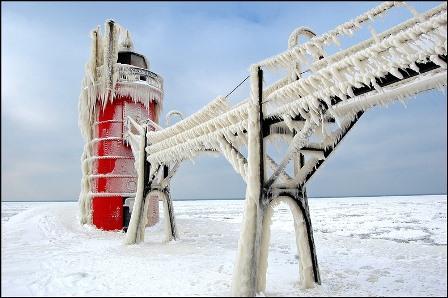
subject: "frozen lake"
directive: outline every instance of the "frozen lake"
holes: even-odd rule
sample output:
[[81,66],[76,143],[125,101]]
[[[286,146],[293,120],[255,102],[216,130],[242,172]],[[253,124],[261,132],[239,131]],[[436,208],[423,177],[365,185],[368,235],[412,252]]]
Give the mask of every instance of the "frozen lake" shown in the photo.
[[[174,201],[174,209],[180,240],[163,244],[163,223],[147,229],[144,243],[132,246],[123,246],[124,233],[98,231],[92,227],[79,225],[77,217],[78,207],[77,202],[38,203],[2,202],[2,253],[1,288],[2,296],[30,295],[37,296],[76,296],[83,295],[108,296],[225,296],[230,294],[230,286],[243,210],[243,201]],[[298,288],[298,264],[292,216],[285,204],[278,205],[273,221],[265,296],[445,296],[447,291],[447,195],[428,196],[310,199],[309,202],[322,284],[312,289],[303,290]]]

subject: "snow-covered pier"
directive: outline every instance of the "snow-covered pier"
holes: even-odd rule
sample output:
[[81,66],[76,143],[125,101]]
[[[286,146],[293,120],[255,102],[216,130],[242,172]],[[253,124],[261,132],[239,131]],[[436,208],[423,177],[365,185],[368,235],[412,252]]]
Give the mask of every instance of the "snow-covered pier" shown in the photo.
[[[265,290],[271,216],[275,205],[281,201],[287,202],[293,214],[299,260],[300,282],[303,289],[321,283],[305,186],[307,182],[331,154],[344,137],[370,108],[403,100],[420,92],[441,88],[447,84],[447,12],[445,3],[421,14],[403,2],[385,2],[374,9],[319,36],[315,35],[311,29],[303,27],[294,30],[288,40],[288,50],[252,65],[249,71],[251,92],[248,98],[232,107],[226,97],[219,96],[199,111],[167,128],[162,128],[154,122],[139,123],[130,117],[127,134],[136,162],[138,181],[132,215],[126,237],[126,243],[131,244],[143,241],[149,197],[156,194],[165,202],[167,240],[176,239],[177,235],[169,182],[182,162],[206,151],[214,151],[222,154],[247,184],[243,218],[232,285],[232,294],[239,296],[253,296]],[[334,44],[339,45],[338,37],[354,33],[365,24],[385,14],[389,9],[408,9],[411,17],[407,21],[379,34],[372,32],[371,38],[331,55],[326,54],[325,47]],[[289,149],[279,162],[268,154],[267,146],[279,140],[287,141]],[[263,79],[267,72],[282,70],[287,74],[276,82],[266,85]],[[104,94],[114,89],[114,79],[102,90]],[[110,67],[110,75],[112,79],[118,77],[118,68]],[[119,41],[105,35],[111,49]],[[87,202],[81,202],[83,214],[90,213]],[[298,42],[301,35],[309,39],[303,43]],[[293,170],[291,174],[286,169],[291,162]],[[246,145],[247,157],[241,152]],[[305,68],[310,70],[303,75]]]

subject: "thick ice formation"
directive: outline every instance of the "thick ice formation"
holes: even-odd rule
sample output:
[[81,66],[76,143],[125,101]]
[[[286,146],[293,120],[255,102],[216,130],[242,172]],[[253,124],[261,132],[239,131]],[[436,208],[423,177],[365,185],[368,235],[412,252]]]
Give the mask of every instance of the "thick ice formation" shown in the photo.
[[[143,195],[145,183],[144,178],[144,174],[145,158],[144,151],[146,143],[145,138],[146,127],[138,124],[130,117],[127,119],[130,121],[132,129],[128,129],[127,133],[129,136],[130,143],[135,160],[134,164],[138,175],[137,186],[132,213],[127,232],[125,242],[127,244],[135,244],[144,241],[144,231],[147,221],[147,214],[149,199],[143,202],[144,198]],[[132,133],[135,129],[136,133]]]
[[[273,114],[289,114],[294,117],[299,114],[304,118],[308,112],[313,121],[318,121],[315,114],[319,99],[324,100],[326,104],[331,105],[330,97],[335,95],[344,100],[348,96],[353,97],[352,88],[372,84],[380,93],[381,89],[376,83],[374,79],[382,77],[389,72],[398,78],[402,78],[399,68],[411,67],[416,62],[425,62],[431,59],[442,68],[447,66],[436,55],[446,55],[446,11],[440,12],[424,22],[418,23],[409,28],[403,28],[398,34],[389,36],[378,43],[374,43],[370,46],[355,52],[352,48],[343,52],[345,58],[339,59],[332,57],[325,58],[329,62],[316,70],[309,77],[298,80],[283,87],[272,93],[266,100],[287,99],[300,97],[301,101],[294,101],[277,109]],[[429,40],[431,44],[427,45]]]
[[[341,46],[338,40],[338,36],[347,35],[352,35],[357,29],[361,28],[361,24],[367,21],[372,21],[376,18],[383,16],[390,8],[403,6],[408,8],[411,7],[404,2],[393,2],[389,1],[383,3],[352,20],[340,25],[326,33],[312,38],[307,42],[298,47],[291,49],[273,57],[264,60],[258,63],[261,67],[274,68],[290,66],[293,61],[302,60],[306,54],[311,54],[315,60],[319,59],[318,53],[322,52],[322,48],[332,43]],[[446,3],[430,11],[423,15],[419,15],[402,25],[407,26],[411,23],[415,23],[437,11],[445,9],[446,11]],[[393,28],[396,31],[403,29],[397,26]]]
[[158,132],[148,132],[147,136],[149,143],[156,143],[165,140],[169,139],[178,134],[186,131],[198,125],[216,117],[228,110],[228,101],[223,97],[218,97],[213,101],[208,104],[200,110],[194,114],[182,120],[174,125],[167,128],[162,131]]
[[294,222],[294,227],[296,239],[297,250],[299,258],[299,284],[301,288],[310,288],[314,286],[313,270],[310,249],[307,237],[308,235],[305,221],[302,212],[295,201],[288,197],[278,197],[272,201],[270,205],[266,209],[264,213],[262,227],[262,236],[260,248],[260,258],[257,273],[257,292],[263,292],[266,288],[266,276],[268,265],[268,252],[270,240],[270,232],[274,210],[275,207],[282,202],[287,203],[293,216]]
[[[105,24],[104,37],[99,27],[91,32],[92,43],[90,57],[85,69],[85,74],[82,84],[78,107],[79,111],[79,125],[83,137],[86,143],[81,159],[82,174],[81,191],[79,196],[80,210],[80,220],[82,224],[91,223],[91,197],[93,196],[91,183],[92,173],[92,162],[100,158],[93,153],[93,144],[99,140],[94,138],[93,125],[96,119],[97,107],[105,108],[106,104],[114,101],[117,96],[131,96],[134,102],[141,102],[147,109],[152,101],[157,102],[156,109],[162,109],[163,83],[160,77],[151,77],[152,73],[146,70],[133,69],[128,65],[123,65],[117,62],[120,45],[132,49],[132,43],[128,31],[110,19]],[[144,71],[148,78],[146,83],[134,81],[135,77],[141,75],[133,73]],[[94,193],[96,197],[112,195],[106,193]],[[122,193],[123,196],[134,196],[134,193]],[[152,127],[158,127],[154,122]]]
[[232,285],[232,294],[235,296],[255,296],[255,290],[251,285],[255,285],[258,263],[260,237],[262,233],[261,229],[264,209],[261,205],[261,190],[264,173],[260,173],[260,161],[263,156],[260,156],[260,147],[262,143],[260,121],[260,106],[258,102],[259,79],[258,74],[259,69],[257,65],[253,65],[250,70],[251,96],[248,107],[248,165],[247,184],[245,200],[245,207],[238,245],[238,251],[235,263]]
[[[225,98],[219,97],[198,112],[168,128],[157,132],[148,132],[147,160],[153,165],[161,165],[193,158],[198,154],[208,150],[215,150],[223,154],[235,170],[247,183],[244,217],[240,237],[231,292],[236,295],[252,295],[264,289],[267,251],[265,247],[269,241],[269,207],[260,204],[262,174],[260,170],[260,158],[275,171],[265,184],[276,186],[277,177],[283,187],[296,187],[304,184],[309,175],[325,157],[323,150],[334,147],[338,143],[360,112],[377,105],[384,105],[427,90],[447,86],[446,63],[441,57],[447,55],[446,29],[446,3],[421,14],[403,2],[386,2],[351,21],[343,24],[320,36],[315,36],[311,30],[302,27],[294,30],[289,39],[287,51],[251,66],[251,96],[230,109]],[[394,7],[405,7],[411,11],[413,18],[380,34],[371,29],[372,38],[327,57],[324,48],[331,43],[339,44],[338,36],[352,34],[365,22],[379,17]],[[267,155],[259,156],[262,142],[259,110],[264,109],[264,120],[275,119],[281,122],[269,126],[269,133],[279,135],[289,142],[290,146],[283,160],[278,164]],[[301,285],[308,288],[313,284],[311,256],[302,211],[296,206],[290,206],[295,218],[297,243],[301,257]],[[259,67],[266,70],[280,68],[286,68],[288,74],[271,85],[263,87],[261,107],[258,103],[258,84],[257,71]],[[291,177],[285,173],[284,168],[298,151],[307,156],[305,165]],[[388,86],[381,87],[378,80],[391,74],[399,81]],[[308,56],[313,58],[308,76],[301,77],[300,70],[307,64]],[[438,67],[421,74],[419,65],[433,62]],[[404,80],[405,69],[411,69],[418,74]],[[327,128],[328,122],[332,118],[340,128],[333,130]],[[248,152],[247,159],[239,152],[239,148],[247,144]],[[356,96],[355,90],[371,86],[374,88]],[[298,35],[305,35],[310,40],[298,45]],[[314,135],[319,136],[322,141],[313,143],[310,139]]]
[[220,148],[222,153],[232,166],[237,173],[240,174],[244,181],[246,181],[247,177],[247,161],[245,157],[237,150],[223,137],[219,140],[220,144]]
[[[219,143],[216,139],[223,135],[230,137],[236,133],[242,134],[242,132],[246,127],[247,111],[246,104],[227,111],[223,109],[218,111],[214,106],[225,102],[225,98],[218,98],[201,111],[191,116],[160,132],[148,132],[147,137],[150,144],[146,149],[149,155],[147,160],[153,164],[159,164],[174,160],[178,161],[194,157],[198,152],[202,151],[206,148],[212,148],[219,149]],[[213,117],[207,114],[212,112],[219,114]]]
[[418,93],[432,89],[438,89],[446,86],[447,80],[447,75],[446,70],[442,70],[417,78],[411,78],[397,85],[389,86],[382,89],[382,92],[375,91],[368,96],[363,95],[355,97],[337,105],[334,110],[334,115],[352,115],[361,110],[367,110],[367,109],[377,105],[386,105],[396,100],[405,99]]
[[[262,188],[276,186],[277,180],[285,187],[296,188],[306,183],[307,177],[328,154],[321,150],[334,147],[362,112],[376,105],[384,105],[427,90],[446,86],[447,24],[446,2],[422,14],[405,4],[400,2],[386,2],[351,21],[343,24],[320,36],[315,36],[309,29],[297,28],[290,37],[287,51],[253,65],[250,70],[251,93],[249,97],[232,108],[225,97],[218,97],[198,112],[165,129],[147,132],[146,161],[151,163],[151,176],[162,166],[193,158],[199,153],[211,150],[221,152],[247,183],[244,215],[240,235],[232,285],[232,294],[248,296],[264,290],[270,220],[274,202],[264,202]],[[111,62],[115,56],[114,38],[118,38],[120,30],[111,34],[106,29],[106,41],[94,33],[93,58],[88,66],[85,84],[94,86],[84,89],[82,117],[88,141],[92,141],[89,123],[97,96],[104,102],[109,100],[108,93],[121,92],[115,86],[114,67]],[[372,38],[330,56],[326,56],[325,47],[332,43],[339,44],[338,36],[352,34],[365,22],[376,18],[394,7],[407,7],[414,17],[405,22],[379,34],[372,30]],[[310,288],[318,278],[313,279],[313,262],[307,228],[303,212],[296,203],[286,198],[294,217],[297,245],[300,257],[301,286]],[[282,161],[278,164],[263,152],[265,128],[261,123],[273,120],[280,122],[269,126],[269,133],[279,135],[289,141],[289,148]],[[259,90],[258,72],[260,68],[266,71],[272,69],[287,69],[287,75],[276,82]],[[306,163],[291,178],[283,169],[298,152],[307,156]],[[300,77],[300,71],[311,55],[313,59],[308,77]],[[273,169],[273,175],[266,181],[260,165],[265,163]],[[387,76],[397,80],[386,87],[380,80]],[[297,44],[299,34],[304,34],[311,39],[303,44]],[[332,118],[340,128],[332,131],[326,127]],[[237,149],[247,144],[248,152],[247,160]],[[91,160],[88,144],[82,159]],[[102,79],[98,87],[91,84],[97,76]],[[89,207],[89,200],[80,200],[86,211]],[[132,232],[142,229],[133,221]],[[421,71],[420,66],[432,64],[431,68]],[[109,76],[109,80],[98,74],[98,69]],[[311,141],[311,136],[319,136],[322,141]],[[98,44],[106,44],[103,54],[99,55],[102,49]],[[88,181],[83,181],[84,189],[88,189]],[[167,223],[167,232],[171,232],[171,226]],[[360,88],[368,90],[359,95]],[[414,72],[410,78],[407,69]],[[90,172],[86,162],[85,173]],[[139,236],[130,236],[131,242]],[[264,118],[259,119],[261,110]]]
[[170,124],[170,119],[175,116],[177,116],[181,119],[183,119],[184,118],[182,113],[180,111],[176,110],[173,110],[169,111],[166,115],[165,120],[166,118],[166,126],[169,126]]
[[[308,42],[296,46],[298,33],[308,32],[303,27],[292,32],[289,43],[292,47],[288,51],[260,63],[261,67],[277,68],[301,65],[306,55],[316,57],[311,67],[312,72],[308,77],[293,81],[289,75],[263,89],[263,102],[267,110],[266,117],[277,117],[284,120],[290,130],[301,131],[302,136],[296,136],[294,150],[300,149],[317,127],[323,126],[323,120],[330,116],[340,118],[339,108],[346,110],[348,106],[352,107],[350,115],[373,106],[384,104],[385,100],[371,94],[381,94],[385,90],[377,84],[377,79],[389,73],[400,79],[403,75],[398,69],[410,68],[419,72],[416,62],[421,63],[431,61],[442,68],[431,72],[425,84],[418,84],[409,91],[404,87],[401,93],[394,98],[400,100],[404,97],[415,94],[421,91],[446,85],[446,80],[441,75],[438,80],[433,77],[434,72],[445,72],[446,64],[438,55],[446,55],[446,2],[423,14],[413,13],[414,17],[409,20],[366,41],[328,57],[321,58],[321,50],[340,35],[356,29],[364,22],[378,17],[392,7],[403,6],[413,10],[404,4],[395,2],[386,2],[350,22],[344,24],[325,34],[311,38]],[[226,149],[217,141],[222,135],[236,148],[247,144],[247,130],[248,108],[247,99],[229,110],[224,98],[218,98],[200,111],[181,121],[169,128],[159,132],[148,132],[148,161],[155,164],[163,164],[172,160],[180,161],[192,158],[207,149],[222,151]],[[355,99],[353,90],[370,84],[376,89]],[[291,119],[299,117],[307,121],[306,129],[300,129]],[[337,96],[343,101],[332,106],[331,97]],[[329,107],[327,113],[323,116],[321,109],[322,101]],[[399,83],[404,86],[411,80],[405,80]],[[368,97],[370,104],[361,105]],[[242,168],[235,166],[239,174]],[[362,98],[359,105],[354,103]],[[328,140],[332,138],[336,140],[335,136],[329,136]],[[223,153],[228,156],[230,150]],[[283,127],[277,129],[280,133]]]

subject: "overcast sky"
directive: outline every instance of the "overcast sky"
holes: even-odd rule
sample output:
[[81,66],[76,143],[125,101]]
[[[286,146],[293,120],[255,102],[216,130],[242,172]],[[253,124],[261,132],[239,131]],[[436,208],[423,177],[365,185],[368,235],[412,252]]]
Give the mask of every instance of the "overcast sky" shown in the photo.
[[[217,2],[213,3],[144,3],[116,2],[16,3],[2,2],[1,23],[1,90],[2,200],[78,200],[81,175],[80,163],[83,141],[78,126],[77,106],[84,66],[88,59],[90,46],[89,31],[110,17],[127,28],[132,34],[136,50],[149,58],[152,70],[164,78],[165,102],[162,120],[169,110],[176,109],[188,116],[219,95],[225,95],[247,76],[251,64],[285,50],[290,32],[300,26],[307,26],[321,34],[375,6],[377,2],[318,3],[314,2],[250,3]],[[310,181],[308,185],[308,195],[314,197],[422,194],[447,194],[447,110],[446,95],[438,91],[424,92],[408,101],[406,107],[399,103],[369,111]],[[172,182],[173,199],[243,198],[245,189],[243,181],[223,158],[204,155],[191,162],[184,162]],[[393,23],[401,22],[410,16],[410,12],[400,8],[393,11],[390,16],[373,23],[378,33]],[[441,2],[412,2],[419,12],[436,6]],[[246,83],[231,97],[234,103],[248,96]]]

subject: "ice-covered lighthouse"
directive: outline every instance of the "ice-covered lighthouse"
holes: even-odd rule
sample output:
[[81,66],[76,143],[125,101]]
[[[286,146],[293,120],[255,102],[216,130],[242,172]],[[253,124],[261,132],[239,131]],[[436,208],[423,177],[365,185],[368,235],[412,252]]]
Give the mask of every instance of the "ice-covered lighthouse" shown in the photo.
[[[92,224],[103,230],[126,230],[129,220],[137,185],[137,175],[134,165],[134,157],[126,135],[128,124],[127,120],[129,115],[139,123],[150,121],[157,123],[163,99],[163,79],[154,72],[149,71],[149,61],[141,54],[134,51],[130,33],[112,20],[108,20],[105,24],[104,33],[98,27],[91,32],[92,43],[90,58],[86,66],[79,102],[79,125],[85,141],[84,151],[81,159],[82,169],[81,193],[79,198],[80,208],[80,220],[82,224]],[[148,226],[158,222],[158,198],[153,197],[149,199],[148,214]]]

